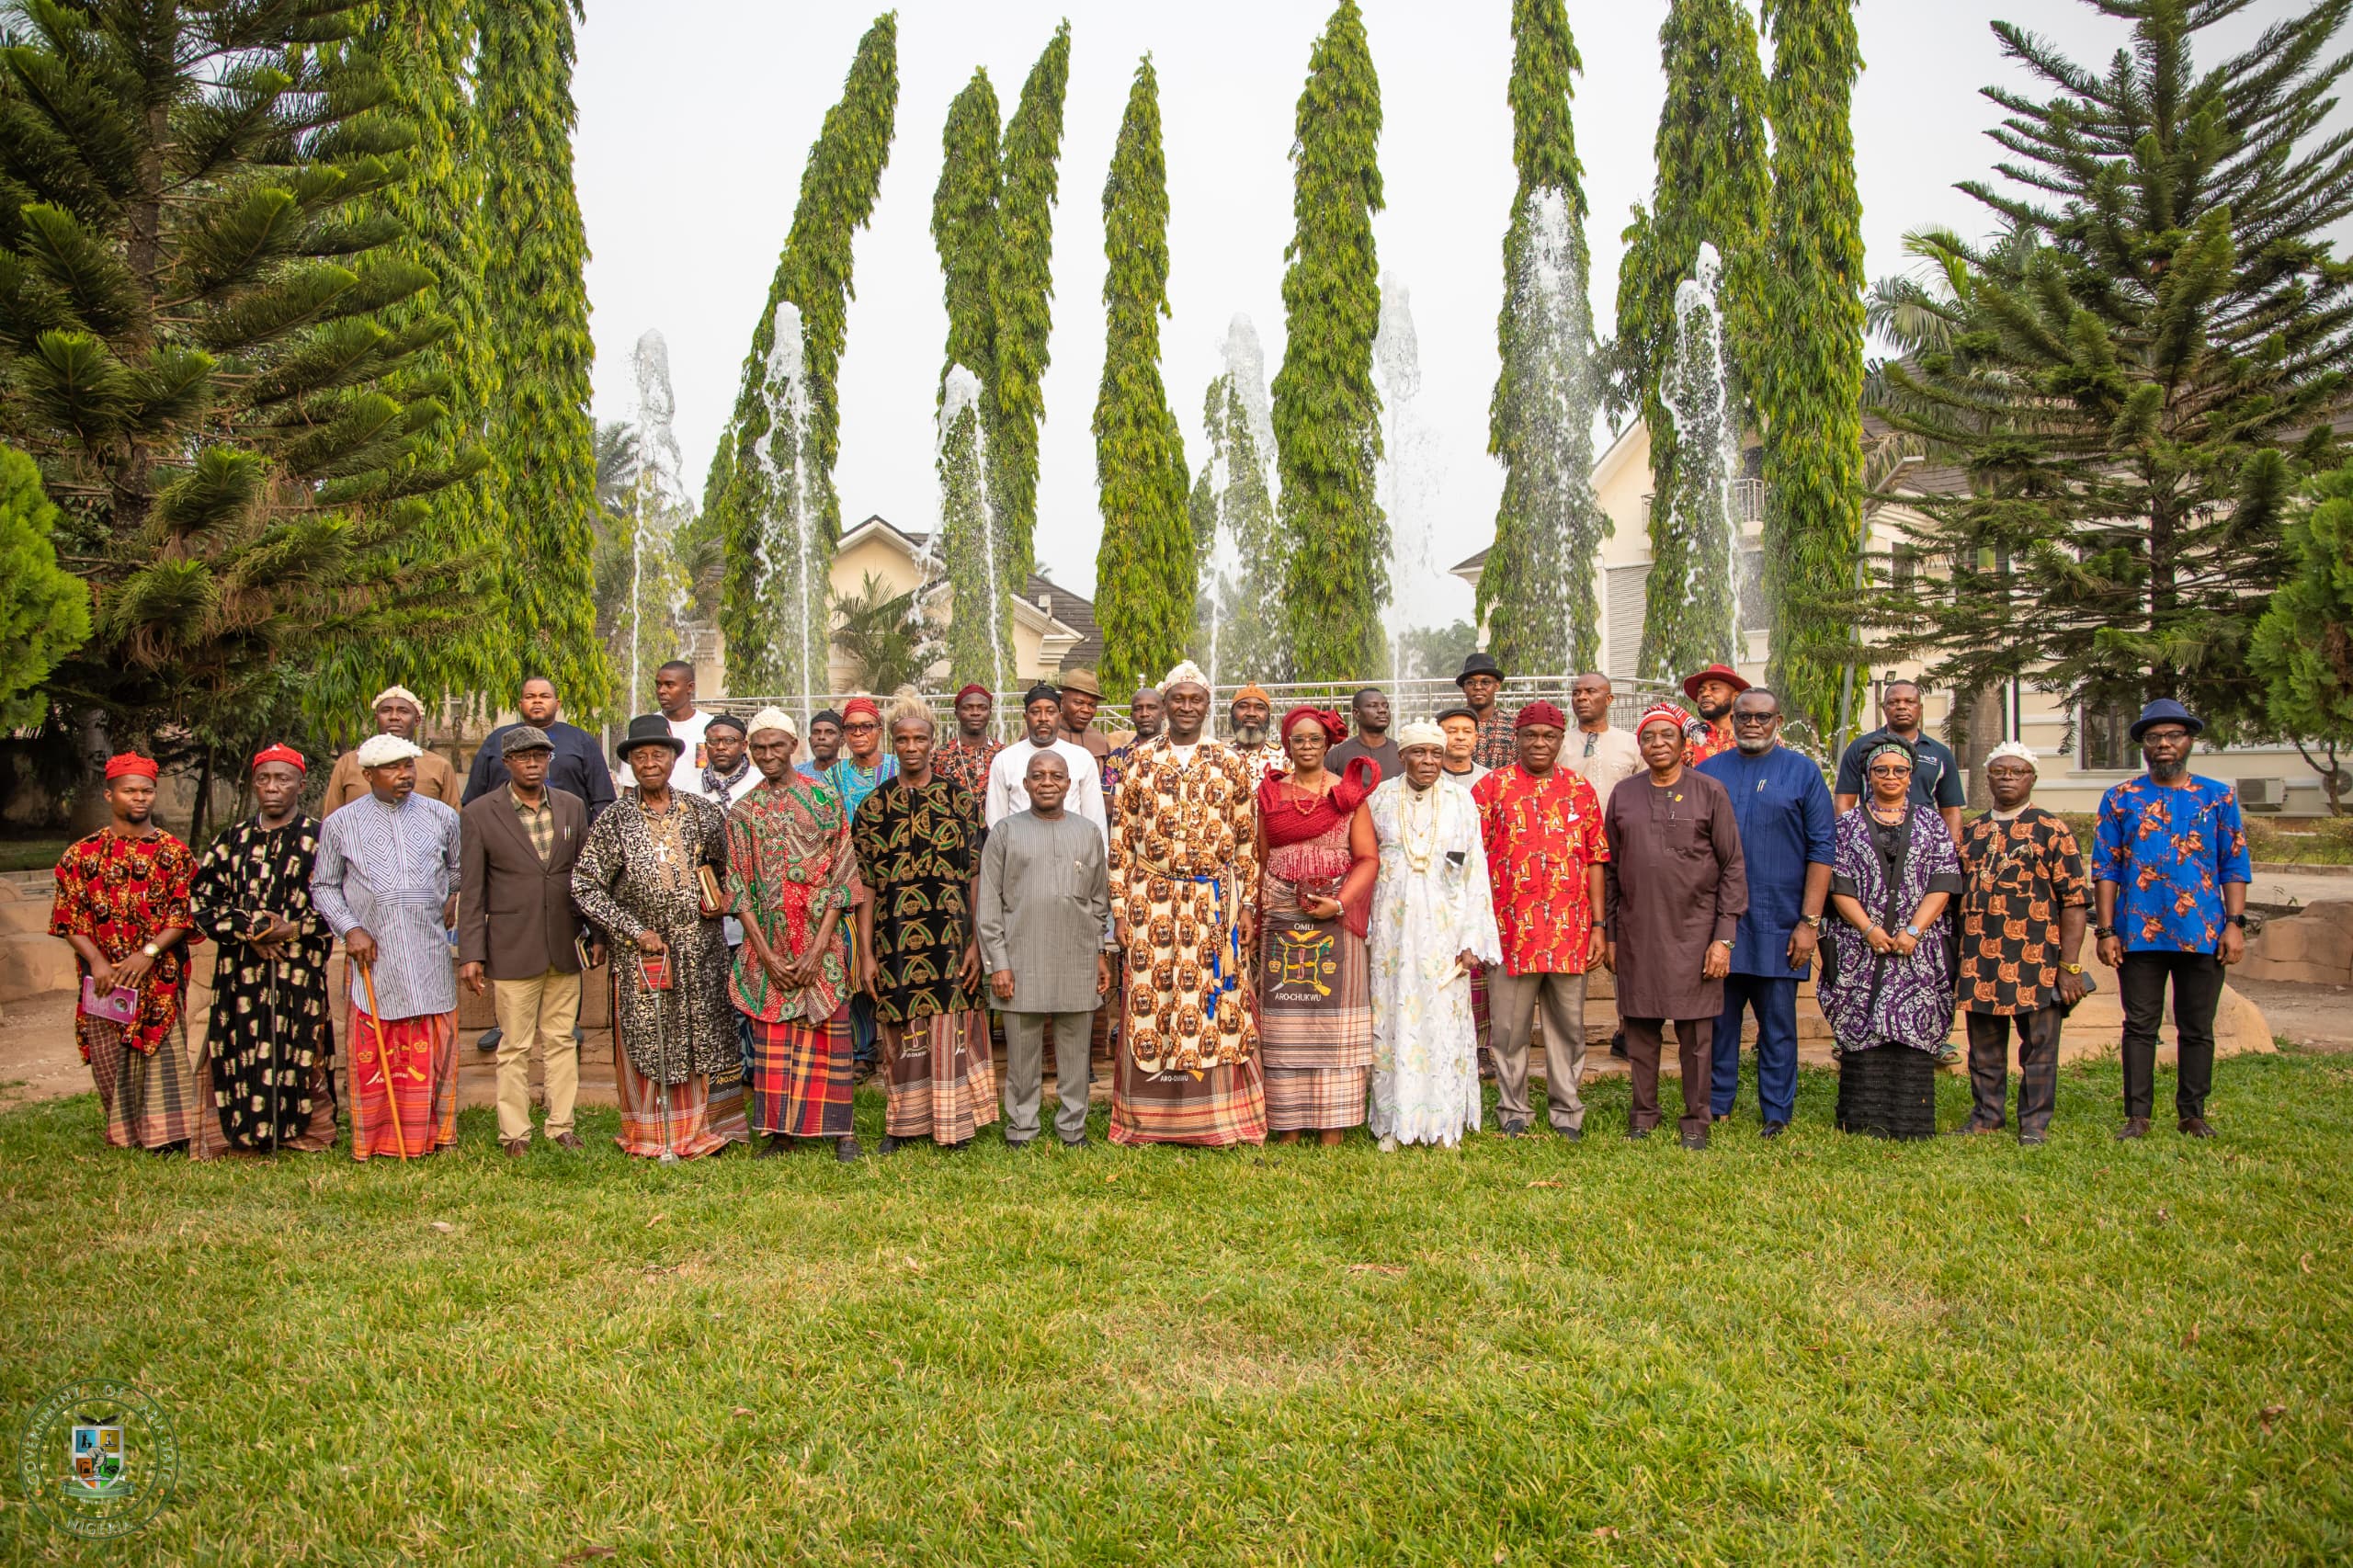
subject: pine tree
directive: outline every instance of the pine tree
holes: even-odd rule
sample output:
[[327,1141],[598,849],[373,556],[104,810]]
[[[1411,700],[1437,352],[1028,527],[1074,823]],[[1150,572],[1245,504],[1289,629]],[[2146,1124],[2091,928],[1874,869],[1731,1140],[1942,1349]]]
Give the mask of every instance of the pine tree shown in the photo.
[[995,336],[997,433],[992,470],[1002,551],[999,571],[1007,592],[1019,593],[1034,568],[1040,429],[1044,418],[1043,379],[1050,361],[1052,229],[1070,55],[1070,26],[1063,21],[1024,84],[1015,113],[1004,129],[998,224]]
[[524,661],[552,678],[576,717],[602,714],[613,707],[618,684],[596,634],[594,567],[596,460],[590,377],[594,355],[584,276],[588,249],[573,180],[571,140],[576,116],[571,90],[575,0],[496,0],[481,10],[476,104],[485,140],[489,267],[483,279],[483,310],[506,371],[487,427],[508,528],[501,579],[513,634],[507,676],[519,679]]
[[[449,332],[417,357],[422,373],[442,377],[450,417],[431,434],[420,456],[432,468],[456,465],[496,404],[503,365],[484,308],[486,153],[471,74],[478,33],[479,0],[377,0],[361,41],[381,65],[390,108],[416,133],[404,177],[382,195],[382,206],[405,231],[389,252],[426,267],[437,280],[433,290],[387,310],[384,320],[397,331],[435,316],[447,320]],[[408,547],[438,555],[449,597],[484,607],[479,627],[461,636],[442,628],[402,629],[387,639],[348,642],[337,647],[312,678],[322,696],[357,713],[374,692],[397,681],[431,699],[445,695],[504,694],[511,689],[516,649],[500,590],[499,548],[508,536],[499,477],[485,467],[437,492]]]
[[1852,0],[1766,0],[1765,17],[1775,45],[1768,103],[1774,132],[1771,265],[1767,298],[1770,353],[1757,357],[1755,393],[1761,416],[1764,494],[1763,578],[1771,631],[1768,683],[1780,696],[1785,712],[1827,735],[1836,724],[1841,676],[1854,651],[1849,593],[1862,517],[1863,253],[1851,118],[1852,91],[1861,62]]
[[2247,51],[2201,73],[2193,45],[2234,7],[2177,0],[2097,0],[2133,33],[2106,73],[2086,71],[2019,28],[1995,24],[2005,50],[2055,89],[2049,99],[1988,88],[2008,117],[1995,136],[2014,156],[2007,186],[1963,185],[2006,228],[1984,245],[1933,233],[1914,239],[1956,283],[1941,297],[1914,290],[1908,303],[1938,320],[1914,333],[1922,347],[1885,370],[1888,417],[1969,474],[1968,494],[1922,500],[1910,540],[1940,591],[1906,583],[1879,608],[1893,653],[1920,653],[1937,681],[1970,692],[2018,676],[2091,710],[2174,696],[2202,715],[2219,739],[2264,712],[2264,687],[2247,654],[2256,619],[2290,570],[2282,513],[2302,475],[2335,463],[2329,415],[2346,394],[2346,358],[2353,345],[2353,267],[2336,260],[2325,233],[2353,209],[2353,153],[2320,126],[2348,62],[2327,52],[2353,5],[2327,0],[2268,28]]
[[103,744],[149,739],[166,727],[209,746],[291,715],[295,702],[348,722],[339,693],[309,687],[307,676],[342,643],[464,627],[475,611],[445,592],[425,516],[433,495],[475,464],[464,452],[437,467],[433,442],[448,410],[417,359],[447,324],[422,313],[394,331],[384,315],[432,286],[431,274],[392,251],[402,229],[381,202],[407,172],[412,135],[390,112],[379,62],[357,43],[365,11],[326,4],[177,10],[114,0],[83,6],[29,0],[11,16],[0,73],[0,434],[35,459],[58,515],[57,545],[93,592],[90,640],[51,669],[45,690]]
[[1599,388],[1588,286],[1590,257],[1584,226],[1587,212],[1571,119],[1572,78],[1582,67],[1561,0],[1514,0],[1514,64],[1509,88],[1518,184],[1504,246],[1506,293],[1497,325],[1501,366],[1491,405],[1490,448],[1506,468],[1495,533],[1479,586],[1478,614],[1490,629],[1490,649],[1506,669],[1552,673],[1589,669],[1598,661],[1599,610],[1594,588],[1597,552],[1611,528],[1592,490],[1593,433]]
[[[948,642],[951,677],[1001,689],[1010,672],[1000,667],[1000,651],[1010,644],[1010,608],[1000,574],[991,565],[1005,554],[991,470],[1002,446],[997,400],[998,212],[1002,183],[998,101],[984,70],[979,70],[950,105],[942,133],[943,163],[934,197],[931,229],[942,270],[949,330],[940,382],[939,467],[943,490],[938,550],[951,608]],[[975,379],[977,393],[968,404],[969,429],[949,412],[952,383],[961,370]]]
[[[764,607],[781,597],[781,586],[766,581],[761,540],[777,506],[757,464],[744,457],[769,439],[767,405],[764,398],[779,304],[793,304],[801,324],[801,368],[809,418],[799,440],[814,533],[811,554],[828,563],[841,534],[840,502],[832,476],[839,450],[838,366],[846,346],[856,234],[870,219],[893,137],[897,95],[895,13],[884,13],[864,33],[845,79],[842,96],[827,111],[804,165],[793,219],[747,350],[737,403],[723,443],[732,463],[722,477],[715,464],[705,506],[725,543],[720,619],[735,687],[780,691],[823,689],[824,670],[802,670],[776,645],[777,622]],[[817,596],[826,591],[823,581],[807,585]]]
[[2293,739],[2305,761],[2321,775],[2332,814],[2342,814],[2345,803],[2337,781],[2340,755],[2353,755],[2353,461],[2317,475],[2311,488],[2314,504],[2288,528],[2287,546],[2290,573],[2256,625],[2249,652],[2254,673],[2265,682],[2266,713],[2272,725]]
[[90,633],[89,590],[81,580],[59,566],[52,540],[59,516],[42,490],[38,467],[28,456],[0,445],[0,727],[37,725],[48,705],[33,693],[58,661],[80,646]]
[[1160,369],[1159,321],[1167,314],[1168,204],[1155,73],[1147,55],[1135,72],[1104,190],[1106,351],[1094,422],[1101,528],[1096,610],[1106,645],[1100,678],[1113,691],[1156,679],[1184,654],[1192,619],[1196,570],[1180,432],[1167,403]]
[[[1684,326],[1676,305],[1677,290],[1694,271],[1700,244],[1712,244],[1723,260],[1722,298],[1736,400],[1756,385],[1762,337],[1766,228],[1770,187],[1763,119],[1766,91],[1754,23],[1739,0],[1672,0],[1659,36],[1667,85],[1654,140],[1655,180],[1652,200],[1624,233],[1627,249],[1619,276],[1613,403],[1641,415],[1649,438],[1654,491],[1649,527],[1652,555],[1639,673],[1649,677],[1679,673],[1718,656],[1730,612],[1688,603],[1690,588],[1722,550],[1720,524],[1709,523],[1705,537],[1693,537],[1688,517],[1669,503],[1678,493],[1677,437],[1666,396],[1669,365]],[[1730,584],[1710,584],[1711,597],[1729,596]]]
[[1282,289],[1288,327],[1284,361],[1271,389],[1281,486],[1279,507],[1290,554],[1284,616],[1295,678],[1341,681],[1384,666],[1388,653],[1379,615],[1388,597],[1388,529],[1377,498],[1375,468],[1381,452],[1380,399],[1371,376],[1371,347],[1379,326],[1380,294],[1371,217],[1384,205],[1376,153],[1381,123],[1379,85],[1356,0],[1342,0],[1311,53],[1309,77],[1297,105],[1293,150],[1295,228]]

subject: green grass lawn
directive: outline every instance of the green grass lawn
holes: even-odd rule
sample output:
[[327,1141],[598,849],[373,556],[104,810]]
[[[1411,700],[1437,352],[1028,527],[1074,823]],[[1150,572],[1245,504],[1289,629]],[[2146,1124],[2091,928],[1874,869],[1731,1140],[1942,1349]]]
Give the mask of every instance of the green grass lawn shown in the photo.
[[[1831,1131],[1832,1076],[1806,1074],[1797,1131],[1760,1142],[1751,1099],[1707,1154],[1623,1140],[1624,1081],[1597,1088],[1586,1142],[1477,1140],[1463,1152],[1084,1150],[921,1149],[842,1169],[823,1151],[662,1168],[612,1150],[613,1113],[589,1115],[590,1154],[499,1158],[488,1111],[466,1114],[461,1151],[404,1169],[333,1155],[205,1166],[102,1148],[88,1096],[0,1116],[0,1397],[10,1428],[54,1385],[97,1376],[136,1381],[174,1411],[184,1464],[177,1499],[133,1547],[79,1543],[43,1525],[11,1490],[0,1524],[5,1562],[2338,1562],[2353,1557],[2353,1064],[2287,1053],[2222,1063],[2215,1142],[2113,1143],[2120,1083],[2112,1065],[2064,1073],[2053,1142],[2035,1152],[2001,1138],[1892,1148]],[[1961,1118],[1965,1087],[1945,1080],[1943,1121]],[[860,1096],[861,1131],[879,1133],[880,1099]]]

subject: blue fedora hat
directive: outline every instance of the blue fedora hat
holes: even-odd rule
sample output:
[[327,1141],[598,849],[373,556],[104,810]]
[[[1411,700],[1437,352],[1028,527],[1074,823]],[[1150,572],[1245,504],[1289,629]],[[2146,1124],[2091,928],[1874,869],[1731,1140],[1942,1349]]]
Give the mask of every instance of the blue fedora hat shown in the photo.
[[2129,730],[2130,738],[2137,744],[2148,730],[2161,723],[2172,722],[2180,724],[2193,736],[2202,732],[2205,724],[2175,699],[2160,698],[2146,704]]

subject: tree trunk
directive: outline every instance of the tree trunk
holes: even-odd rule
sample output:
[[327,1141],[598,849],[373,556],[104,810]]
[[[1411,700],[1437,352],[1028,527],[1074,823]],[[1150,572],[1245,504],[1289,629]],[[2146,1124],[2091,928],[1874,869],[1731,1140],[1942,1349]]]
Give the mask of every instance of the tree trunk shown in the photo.
[[1985,777],[1985,764],[1989,752],[2003,740],[2005,725],[2005,683],[1993,682],[1980,687],[1966,699],[1966,726],[1959,759],[1964,773],[1968,806],[1977,810],[1990,809],[1992,802]]
[[204,747],[196,787],[187,843],[192,851],[200,853],[204,844],[204,834],[210,813],[214,759],[213,748],[209,744]]
[[76,717],[79,734],[80,785],[74,790],[70,824],[75,835],[88,834],[105,826],[111,818],[104,795],[104,767],[113,747],[105,710],[95,706],[83,709]]

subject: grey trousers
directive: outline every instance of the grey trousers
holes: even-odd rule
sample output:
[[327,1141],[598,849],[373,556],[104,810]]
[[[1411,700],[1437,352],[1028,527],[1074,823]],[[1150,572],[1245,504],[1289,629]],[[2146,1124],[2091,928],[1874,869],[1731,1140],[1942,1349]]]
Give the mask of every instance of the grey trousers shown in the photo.
[[1549,1121],[1556,1131],[1581,1130],[1585,1110],[1578,1092],[1586,1053],[1585,1021],[1586,975],[1540,972],[1512,977],[1497,967],[1487,970],[1490,1013],[1490,1042],[1498,1089],[1496,1114],[1501,1124],[1529,1123],[1529,1060],[1532,1028],[1540,1001],[1543,1010]]
[[1044,1048],[1050,1027],[1052,1037],[1060,1106],[1055,1119],[1057,1135],[1067,1143],[1085,1137],[1088,1109],[1091,1038],[1096,1011],[1052,1013],[1000,1012],[1006,1038],[1006,1061],[1003,1096],[1006,1143],[1019,1145],[1035,1138],[1040,1131]]

